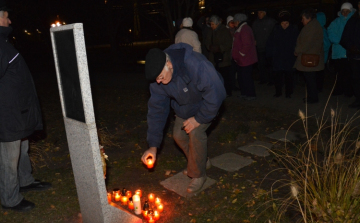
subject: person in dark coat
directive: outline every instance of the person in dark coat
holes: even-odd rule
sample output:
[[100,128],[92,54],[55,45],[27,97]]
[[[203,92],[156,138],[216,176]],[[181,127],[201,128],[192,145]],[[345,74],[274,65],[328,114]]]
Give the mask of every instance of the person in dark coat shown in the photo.
[[263,8],[258,10],[258,19],[256,19],[253,23],[252,27],[254,35],[256,42],[256,46],[258,59],[258,63],[259,77],[260,81],[259,84],[264,84],[268,83],[269,85],[273,85],[272,75],[269,68],[269,61],[267,61],[266,54],[266,46],[268,38],[270,35],[276,23],[277,23],[276,20],[268,16],[267,17],[266,9]]
[[40,108],[35,88],[31,74],[23,58],[19,53],[7,40],[8,36],[12,31],[11,22],[8,16],[8,9],[5,4],[5,1],[1,0],[0,3],[0,64],[0,128],[0,195],[2,208],[22,212],[30,210],[35,207],[35,204],[24,199],[20,192],[24,192],[32,190],[44,190],[50,188],[52,184],[38,181],[33,178],[30,160],[28,154],[29,143],[26,138],[36,130],[42,129],[42,124]]
[[358,11],[354,13],[354,15],[350,18],[345,26],[343,33],[341,38],[340,45],[346,49],[347,56],[350,61],[350,65],[352,72],[351,81],[352,79],[353,92],[356,99],[353,103],[348,106],[351,108],[355,108],[360,109],[360,1],[358,1]]
[[232,80],[230,76],[231,56],[232,42],[233,38],[226,26],[221,23],[221,19],[218,15],[214,15],[210,17],[210,22],[212,31],[209,35],[205,44],[210,53],[208,58],[213,64],[217,70],[223,77],[227,96],[232,96],[232,91],[233,85]]
[[160,147],[162,141],[164,128],[170,111],[170,107],[172,107],[176,115],[173,131],[173,136],[176,143],[183,151],[188,161],[186,174],[192,178],[187,189],[187,193],[195,193],[201,189],[207,179],[206,175],[207,157],[207,137],[206,130],[216,116],[221,105],[226,96],[225,90],[221,76],[215,69],[213,65],[206,59],[204,55],[194,51],[190,45],[183,43],[178,43],[171,46],[163,51],[159,49],[151,49],[146,56],[146,64],[145,69],[146,77],[150,82],[150,90],[151,96],[148,103],[148,110],[147,121],[148,125],[147,138],[149,148],[143,155],[141,159],[146,165],[146,160],[151,156],[154,163],[156,159],[157,148]]
[[274,97],[280,97],[282,94],[282,89],[285,81],[285,94],[287,98],[290,98],[293,91],[293,80],[294,70],[293,66],[295,62],[296,58],[294,55],[295,45],[296,47],[296,41],[299,33],[298,28],[294,25],[290,23],[291,14],[285,10],[280,11],[278,16],[280,24],[277,24],[274,29],[267,42],[266,50],[266,54],[270,61],[272,61],[272,67],[274,76],[275,86],[276,91]]
[[[307,90],[306,97],[302,99],[306,103],[317,103],[319,102],[317,86],[316,79],[316,72],[324,69],[324,58],[323,35],[323,30],[321,25],[316,18],[316,14],[314,9],[310,8],[305,10],[301,13],[302,21],[304,26],[300,32],[297,41],[294,54],[297,58],[294,67],[298,70],[302,72],[305,78]],[[301,61],[303,54],[310,54],[319,55],[319,63],[317,66],[313,67],[304,66]]]

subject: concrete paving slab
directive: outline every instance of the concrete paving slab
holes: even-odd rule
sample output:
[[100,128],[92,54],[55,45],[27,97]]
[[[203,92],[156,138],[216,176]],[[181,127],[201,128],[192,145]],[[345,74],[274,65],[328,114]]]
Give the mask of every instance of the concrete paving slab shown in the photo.
[[275,132],[265,136],[272,139],[275,139],[279,141],[288,142],[300,140],[302,138],[306,136],[303,134],[297,133],[283,129]]
[[247,144],[247,145],[240,147],[237,149],[248,153],[254,154],[253,155],[265,157],[270,155],[271,154],[267,151],[274,145],[272,144],[267,142],[259,141],[255,141],[255,142]]
[[191,180],[188,176],[184,175],[182,171],[177,174],[159,183],[167,189],[176,193],[183,197],[190,198],[190,197],[195,196],[207,188],[216,183],[216,181],[215,180],[208,177],[204,185],[200,191],[195,194],[191,194],[187,193],[187,188]]
[[252,159],[241,156],[234,153],[226,153],[219,156],[215,157],[211,159],[211,162],[213,166],[217,167],[226,171],[233,172],[238,170],[246,166],[251,164],[253,161]]

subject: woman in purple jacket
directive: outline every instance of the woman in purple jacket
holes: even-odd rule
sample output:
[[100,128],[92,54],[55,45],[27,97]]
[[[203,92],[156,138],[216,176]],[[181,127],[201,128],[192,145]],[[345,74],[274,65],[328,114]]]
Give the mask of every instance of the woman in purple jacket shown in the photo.
[[250,26],[246,23],[247,17],[245,14],[239,13],[235,15],[233,20],[235,25],[237,28],[234,35],[234,39],[232,51],[232,57],[236,64],[236,70],[238,74],[238,82],[241,92],[241,96],[246,100],[252,100],[256,99],[256,95],[255,90],[254,81],[252,77],[252,65],[257,62],[256,44],[252,30]]

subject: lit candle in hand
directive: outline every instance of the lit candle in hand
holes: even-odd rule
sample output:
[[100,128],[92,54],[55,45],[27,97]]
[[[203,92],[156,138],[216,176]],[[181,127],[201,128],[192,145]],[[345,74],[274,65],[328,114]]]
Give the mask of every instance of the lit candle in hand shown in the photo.
[[151,169],[152,167],[153,169],[154,163],[152,157],[151,159],[148,159],[146,160],[147,164],[146,162],[147,168]]
[[150,202],[154,202],[155,198],[155,195],[152,193],[151,192],[148,196],[149,203]]

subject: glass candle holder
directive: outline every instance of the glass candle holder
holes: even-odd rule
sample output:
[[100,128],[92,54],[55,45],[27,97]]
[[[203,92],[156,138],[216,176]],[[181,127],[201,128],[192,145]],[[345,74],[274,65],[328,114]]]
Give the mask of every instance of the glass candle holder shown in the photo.
[[159,212],[160,213],[163,211],[164,207],[162,203],[159,203],[157,207],[157,209]]
[[150,202],[154,202],[155,198],[155,195],[152,193],[151,192],[148,196],[149,203]]
[[107,198],[109,203],[113,202],[112,201],[112,193],[108,192],[107,193]]
[[116,202],[120,201],[121,197],[120,189],[116,188],[113,190],[113,195],[114,199]]
[[132,192],[128,190],[127,192],[126,190],[126,196],[129,198],[133,197],[132,196]]
[[161,203],[161,199],[157,197],[156,196],[155,203],[156,206]]
[[136,193],[134,194],[139,195],[140,199],[142,196],[142,191],[139,189],[134,192]]

